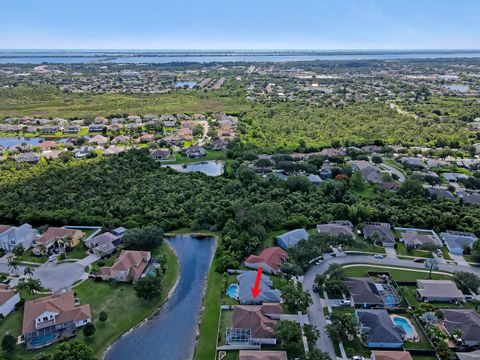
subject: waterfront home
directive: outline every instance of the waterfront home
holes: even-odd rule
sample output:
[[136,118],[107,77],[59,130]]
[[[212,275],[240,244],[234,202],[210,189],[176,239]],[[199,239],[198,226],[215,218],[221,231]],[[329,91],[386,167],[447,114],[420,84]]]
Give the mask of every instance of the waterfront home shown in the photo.
[[454,302],[456,301],[461,302],[465,302],[465,297],[463,293],[459,290],[454,282],[449,280],[417,280],[417,289],[416,291],[418,299],[425,302]]
[[469,251],[473,245],[478,239],[475,234],[466,232],[448,231],[440,233],[440,236],[444,241],[450,253],[457,255],[463,255],[464,251]]
[[58,147],[58,143],[54,141],[44,141],[40,143],[39,143],[38,147],[42,150],[46,150],[59,148]]
[[89,124],[88,131],[91,132],[102,132],[105,127],[103,124],[91,124],[90,126]]
[[[232,328],[227,330],[226,343],[230,345],[238,344],[239,340],[244,344],[267,344],[274,345],[278,342],[275,337],[275,332],[274,328],[278,320],[271,319],[270,315],[277,315],[282,313],[282,308],[280,304],[265,304],[260,306],[246,306],[238,305],[233,307],[233,313]],[[240,340],[237,336],[239,333],[243,333],[244,335]]]
[[376,348],[402,348],[403,344],[403,340],[406,334],[404,328],[393,323],[393,321],[386,310],[382,310],[357,310],[356,313],[360,326],[360,331],[367,347]]
[[296,245],[299,241],[304,240],[308,240],[309,236],[308,232],[304,229],[296,229],[285,233],[276,237],[276,241],[278,245],[284,249],[287,249]]
[[409,352],[405,351],[385,351],[373,350],[371,354],[371,360],[413,360],[413,359]]
[[427,245],[434,245],[438,247],[442,247],[442,243],[433,232],[428,231],[424,231],[408,230],[409,231],[402,232],[400,236],[400,241],[403,241],[406,247],[414,249],[420,249]]
[[61,129],[59,126],[44,126],[40,128],[40,133],[42,134],[46,134],[53,135],[62,130]]
[[138,280],[142,275],[146,269],[151,259],[151,254],[147,251],[142,251],[122,250],[119,256],[111,267],[101,267],[98,276],[104,280],[108,280],[112,279],[117,281],[126,282]]
[[116,247],[120,242],[120,237],[109,232],[107,232],[100,235],[98,235],[85,241],[84,243],[87,247],[92,252],[100,256],[112,254],[115,251]]
[[69,291],[64,293],[40,298],[25,302],[22,330],[22,337],[25,343],[27,350],[38,349],[59,341],[75,336],[77,328],[85,325],[91,321],[91,310],[89,305],[76,306],[76,300],[72,291]]
[[21,244],[25,250],[30,248],[33,242],[36,238],[36,231],[28,224],[23,224],[22,226],[16,227],[5,225],[0,225],[0,248],[6,251],[12,251],[16,246]]
[[33,251],[35,255],[50,254],[53,249],[59,248],[72,247],[76,246],[85,235],[81,230],[75,229],[70,229],[54,227],[49,227],[48,230],[37,239],[35,241],[35,247]]
[[159,149],[155,150],[150,154],[153,159],[158,161],[159,160],[164,160],[168,159],[169,156],[170,158],[171,153],[169,149]]
[[205,149],[202,147],[197,145],[193,145],[184,150],[185,154],[190,158],[197,158],[205,156]]
[[287,355],[285,351],[269,351],[247,350],[240,350],[239,353],[239,360],[287,360]]
[[270,247],[265,249],[258,255],[250,255],[245,261],[244,266],[252,268],[262,268],[263,272],[275,274],[277,273],[281,265],[288,257],[288,253],[279,247]]
[[280,290],[276,290],[272,289],[273,283],[269,277],[263,274],[261,275],[259,289],[260,287],[261,291],[259,295],[254,298],[252,292],[252,288],[255,283],[257,271],[246,271],[237,276],[239,288],[238,297],[240,304],[247,304],[249,305],[267,303],[271,302],[274,303],[280,303],[281,299],[281,294]]
[[20,153],[22,154],[18,154],[15,158],[15,161],[21,163],[21,162],[32,163],[38,163],[40,159],[38,154],[32,153]]
[[66,126],[63,131],[64,134],[77,134],[79,132],[80,128],[80,126],[73,124],[69,124],[71,125]]
[[476,346],[480,345],[480,316],[475,309],[442,309],[441,311],[444,317],[443,324],[450,335],[452,334],[453,330],[458,329],[462,330],[463,334],[461,337],[461,341],[463,345],[472,346]]
[[349,290],[351,295],[352,303],[355,307],[368,308],[382,307],[384,303],[383,299],[375,283],[372,279],[368,278],[348,278],[345,282]]
[[13,290],[7,289],[5,285],[0,285],[0,320],[5,317],[13,311],[15,310],[15,306],[20,302],[20,297],[19,293]]
[[383,247],[394,247],[395,243],[395,239],[393,234],[391,230],[390,224],[386,223],[375,223],[365,223],[363,230],[363,234],[365,239],[367,240],[375,233],[379,234]]

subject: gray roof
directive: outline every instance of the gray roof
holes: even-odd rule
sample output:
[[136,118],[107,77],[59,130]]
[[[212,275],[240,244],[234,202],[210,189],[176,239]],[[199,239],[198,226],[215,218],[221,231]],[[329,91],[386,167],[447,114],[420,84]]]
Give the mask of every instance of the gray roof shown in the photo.
[[257,271],[247,271],[237,276],[237,278],[239,285],[239,300],[241,304],[261,304],[265,302],[270,302],[279,303],[281,300],[281,294],[280,290],[273,290],[272,287],[273,283],[268,276],[262,274],[260,282],[260,286],[261,291],[259,295],[254,299],[251,290],[254,286],[257,274]]
[[480,341],[480,315],[473,309],[442,309],[444,316],[444,325],[450,333],[456,328],[462,329],[463,333],[462,339],[465,341]]
[[107,243],[111,243],[117,240],[118,240],[118,236],[116,236],[109,232],[107,232],[100,235],[98,235],[86,241],[85,240],[85,245],[90,248],[91,248],[107,244]]
[[374,282],[369,278],[349,278],[346,280],[346,284],[350,291],[351,296],[355,304],[368,304],[372,306],[380,306],[384,305],[383,299],[378,290]]
[[338,224],[334,223],[330,223],[328,224],[323,224],[317,225],[317,231],[320,233],[325,233],[331,236],[337,236],[341,234],[349,235],[350,236],[354,237],[354,235],[350,227],[348,226]]
[[445,242],[447,246],[450,250],[455,248],[459,248],[463,249],[465,246],[472,247],[473,243],[479,239],[475,235],[471,233],[461,232],[448,231],[446,232],[442,232],[440,235]]
[[383,244],[384,243],[395,243],[395,239],[393,234],[391,230],[390,229],[390,224],[386,223],[366,223],[363,229],[363,233],[365,238],[369,238],[372,233],[377,232],[381,235]]
[[464,297],[463,293],[459,290],[454,282],[449,280],[417,280],[417,284],[418,288],[417,291],[419,295],[423,298],[436,298],[443,297],[441,298],[463,299]]
[[475,350],[477,351],[467,352],[457,352],[456,354],[459,360],[476,360],[480,359],[480,350]]
[[308,232],[304,229],[296,229],[283,234],[276,237],[277,241],[281,240],[289,247],[295,246],[300,240],[308,240],[309,236]]
[[402,343],[405,335],[405,331],[402,327],[395,325],[386,310],[358,310],[356,311],[361,327],[362,333],[367,334],[367,342],[378,343]]
[[430,194],[430,195],[435,196],[438,198],[442,198],[448,200],[453,201],[455,200],[455,196],[452,193],[445,189],[439,188],[429,188],[428,190]]

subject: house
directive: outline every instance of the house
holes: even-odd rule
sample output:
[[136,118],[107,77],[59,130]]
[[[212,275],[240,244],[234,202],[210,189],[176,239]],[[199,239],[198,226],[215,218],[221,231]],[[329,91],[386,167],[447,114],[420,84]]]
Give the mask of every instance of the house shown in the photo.
[[462,330],[463,334],[461,338],[464,345],[471,346],[476,346],[480,345],[480,315],[473,309],[441,309],[444,316],[443,324],[450,335],[454,329],[458,329]]
[[360,332],[365,339],[365,346],[373,348],[402,348],[405,335],[405,330],[400,326],[394,324],[391,318],[386,310],[377,309],[379,310],[357,310],[356,313],[360,326]]
[[202,147],[197,145],[193,145],[184,150],[186,155],[191,158],[196,158],[205,156],[205,149]]
[[121,147],[113,146],[109,146],[107,149],[103,150],[102,156],[108,156],[119,155],[125,153],[125,148]]
[[135,140],[137,141],[135,142],[142,143],[146,143],[151,142],[155,140],[155,135],[151,134],[144,134]]
[[100,146],[104,145],[108,142],[108,138],[101,135],[96,135],[90,139],[89,144],[95,144]]
[[281,294],[280,290],[276,290],[272,289],[273,283],[268,276],[262,274],[260,279],[260,283],[259,287],[261,290],[260,294],[255,298],[253,298],[252,291],[253,284],[255,284],[257,273],[256,271],[246,271],[237,276],[239,288],[239,300],[240,304],[246,304],[250,305],[257,304],[261,304],[266,302],[275,303],[280,303],[281,299]]
[[379,184],[383,183],[383,179],[381,171],[378,167],[371,164],[367,161],[363,160],[357,160],[349,162],[352,167],[352,170],[361,172],[363,178],[366,182],[370,183]]
[[477,351],[467,352],[456,352],[456,357],[457,355],[458,360],[476,360],[480,359],[480,350],[475,350]]
[[63,133],[66,134],[77,134],[79,132],[80,128],[80,126],[73,124],[71,124],[64,128]]
[[331,222],[333,223],[323,224],[317,225],[317,229],[318,233],[323,234],[321,233],[326,234],[330,236],[334,236],[345,235],[355,238],[355,235],[352,230],[352,227],[338,223]]
[[239,353],[239,360],[287,360],[287,355],[285,351],[268,351],[246,350],[240,350]]
[[171,154],[171,153],[169,149],[156,149],[158,150],[154,150],[150,155],[154,160],[166,160]]
[[127,229],[123,227],[119,227],[111,231],[111,233],[119,237],[122,237],[127,230]]
[[70,247],[76,246],[85,235],[81,230],[75,229],[70,229],[54,227],[49,227],[47,231],[38,238],[35,242],[35,247],[33,251],[35,255],[45,254],[49,254],[51,250],[55,248],[66,247],[68,241]]
[[442,199],[450,201],[454,201],[455,200],[455,196],[449,191],[445,189],[439,188],[429,188],[428,191],[431,197],[437,198],[438,199]]
[[463,203],[470,205],[480,205],[480,193],[476,192],[462,191],[457,191],[458,196],[462,199]]
[[450,253],[457,255],[463,255],[466,249],[471,249],[473,245],[478,239],[475,234],[471,233],[451,231],[441,232],[440,236],[444,241]]
[[13,290],[8,289],[4,288],[0,288],[0,319],[4,318],[5,317],[14,310],[15,310],[15,306],[20,302],[20,297],[19,293]]
[[111,143],[113,144],[126,143],[130,141],[131,139],[131,137],[126,135],[120,135],[112,139]]
[[457,182],[460,180],[469,178],[468,177],[468,176],[464,174],[460,173],[442,173],[443,177],[449,182]]
[[268,315],[278,314],[282,314],[282,308],[280,304],[263,304],[265,305],[249,306],[244,306],[240,305],[234,306],[233,311],[232,328],[227,330],[227,334],[226,343],[230,345],[238,344],[239,340],[235,335],[241,332],[247,333],[246,339],[241,339],[240,342],[251,344],[266,344],[275,345],[277,341],[275,337],[275,332],[274,328],[277,322]]
[[283,234],[276,237],[276,241],[278,245],[284,249],[287,249],[296,245],[299,241],[304,240],[308,240],[309,236],[308,232],[304,229],[296,229],[294,230],[293,230]]
[[100,272],[98,276],[104,280],[108,280],[113,279],[117,281],[127,282],[137,280],[140,278],[147,267],[151,259],[151,254],[147,251],[142,251],[122,250],[119,256],[111,267],[101,267]]
[[54,149],[58,148],[58,144],[54,141],[44,141],[40,143],[39,142],[38,146],[41,150],[45,150]]
[[15,161],[21,163],[21,162],[34,163],[38,163],[40,159],[38,154],[32,153],[20,153],[22,154],[18,154],[15,158]]
[[91,132],[102,132],[104,130],[105,126],[102,124],[91,124],[90,126],[89,124],[88,131]]
[[12,251],[15,246],[21,244],[25,250],[30,248],[33,242],[36,238],[36,231],[28,224],[24,224],[18,227],[14,227],[5,225],[0,225],[0,248],[6,251]]
[[45,126],[40,128],[40,133],[42,134],[46,134],[53,135],[60,131],[61,130],[60,127],[56,126]]
[[395,243],[395,239],[390,227],[390,224],[386,223],[365,223],[363,230],[363,234],[365,239],[369,239],[373,233],[378,233],[380,236],[383,247],[394,247]]
[[369,308],[382,307],[384,306],[384,302],[379,290],[373,280],[369,278],[348,278],[345,282],[350,292],[353,305],[358,308]]
[[417,249],[423,248],[426,245],[434,245],[440,247],[443,245],[441,241],[432,233],[434,232],[409,230],[404,232],[399,236],[401,236],[400,241],[404,242],[406,247]]
[[280,265],[289,257],[286,251],[279,247],[270,247],[265,249],[258,255],[250,255],[245,261],[245,266],[248,267],[257,269],[257,268],[261,267],[264,273],[265,272],[274,274],[278,272]]
[[76,301],[72,290],[64,293],[35,299],[25,302],[22,330],[22,334],[27,350],[38,349],[76,335],[76,329],[91,322],[91,310],[88,304],[80,306],[75,305]]
[[454,282],[449,280],[417,280],[417,289],[416,291],[418,299],[425,302],[454,302],[456,301],[461,302],[465,302],[465,297],[463,293],[459,290]]
[[371,354],[371,360],[413,360],[413,359],[409,352],[405,351],[385,351],[373,350]]
[[82,158],[87,157],[93,150],[94,152],[94,148],[90,146],[85,146],[81,148],[78,148],[73,151],[74,153],[75,158]]
[[94,253],[100,256],[112,254],[115,251],[116,247],[120,242],[120,237],[109,232],[107,232],[100,235],[98,235],[85,241],[84,244]]

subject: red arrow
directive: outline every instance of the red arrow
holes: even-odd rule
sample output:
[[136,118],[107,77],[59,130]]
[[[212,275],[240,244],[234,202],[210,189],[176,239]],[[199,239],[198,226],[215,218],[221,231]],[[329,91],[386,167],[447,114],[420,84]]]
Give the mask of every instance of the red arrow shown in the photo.
[[254,299],[259,295],[261,291],[260,286],[259,288],[262,272],[262,268],[260,267],[258,267],[257,272],[255,283],[255,285],[252,289],[251,287],[252,294]]

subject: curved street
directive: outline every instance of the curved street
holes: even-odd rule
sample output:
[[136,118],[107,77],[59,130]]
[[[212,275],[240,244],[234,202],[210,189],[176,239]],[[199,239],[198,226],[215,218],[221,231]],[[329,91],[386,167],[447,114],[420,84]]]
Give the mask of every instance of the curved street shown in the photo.
[[[366,255],[346,255],[348,256],[332,257],[325,260],[319,265],[312,266],[305,274],[302,281],[304,290],[310,292],[313,302],[307,311],[309,322],[317,327],[321,335],[316,345],[318,349],[329,353],[332,359],[337,359],[333,345],[328,336],[326,329],[326,319],[323,312],[324,302],[313,290],[314,281],[317,274],[323,274],[331,264],[335,263],[343,265],[351,264],[366,265],[375,265],[389,267],[399,267],[426,270],[423,263],[416,263],[411,260],[389,258],[377,259],[372,256]],[[462,265],[451,265],[439,262],[437,271],[453,272],[458,271],[468,271],[480,276],[480,267],[474,267]]]

